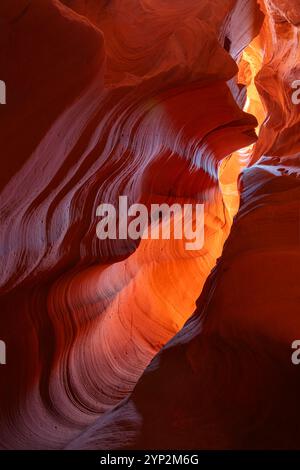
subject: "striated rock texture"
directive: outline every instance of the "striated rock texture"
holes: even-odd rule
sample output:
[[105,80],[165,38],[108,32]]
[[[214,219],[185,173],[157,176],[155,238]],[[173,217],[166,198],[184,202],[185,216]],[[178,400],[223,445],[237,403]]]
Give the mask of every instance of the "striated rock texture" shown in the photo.
[[259,164],[245,171],[242,180],[243,188],[241,206],[220,260],[210,276],[197,303],[197,310],[181,331],[156,357],[143,375],[129,399],[106,415],[70,444],[68,448],[91,448],[212,449],[299,448],[300,442],[296,417],[299,410],[300,379],[298,370],[291,362],[291,345],[300,326],[299,311],[299,286],[298,281],[300,274],[299,227],[300,183],[299,156],[291,158],[282,158],[279,167],[276,159],[269,157],[261,159]]
[[[7,87],[7,104],[0,107],[0,133],[3,168],[1,176],[1,302],[0,335],[7,347],[7,364],[0,367],[0,446],[4,449],[209,448],[300,447],[295,417],[300,375],[290,361],[291,344],[298,332],[299,276],[299,106],[293,105],[291,84],[298,76],[300,10],[297,1],[215,0],[3,0],[0,7],[0,70]],[[200,251],[186,251],[183,240],[98,240],[96,209],[101,202],[116,204],[120,195],[128,195],[129,203],[200,202],[205,204],[205,245]]]

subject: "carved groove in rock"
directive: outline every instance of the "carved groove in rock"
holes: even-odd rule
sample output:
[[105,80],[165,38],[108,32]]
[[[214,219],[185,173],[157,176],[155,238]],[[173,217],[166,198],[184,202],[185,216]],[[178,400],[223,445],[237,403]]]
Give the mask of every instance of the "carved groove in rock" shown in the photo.
[[[225,448],[299,448],[299,439],[294,418],[299,392],[298,375],[290,360],[290,345],[298,328],[299,266],[299,107],[291,102],[292,82],[299,77],[299,6],[297,1],[273,0],[116,0],[112,1],[80,0],[4,0],[0,7],[0,69],[7,87],[7,103],[0,113],[1,152],[4,156],[1,183],[1,339],[6,343],[7,363],[0,369],[0,445],[2,449]],[[130,203],[205,203],[205,245],[200,251],[186,251],[183,240],[98,240],[96,236],[96,209],[101,202],[116,204],[120,195],[127,195]]]

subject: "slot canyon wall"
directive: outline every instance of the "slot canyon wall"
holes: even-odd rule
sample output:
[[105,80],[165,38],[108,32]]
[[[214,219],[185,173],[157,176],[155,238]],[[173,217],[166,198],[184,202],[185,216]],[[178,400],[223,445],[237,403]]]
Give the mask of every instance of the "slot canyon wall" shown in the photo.
[[[298,0],[3,0],[0,6],[0,79],[6,83],[6,104],[0,105],[1,179],[1,292],[0,338],[6,345],[6,364],[0,365],[0,449],[188,449],[300,448],[298,425],[300,374],[291,360],[291,343],[300,336],[300,107],[292,101],[293,83],[300,78],[300,4]],[[129,203],[200,203],[204,204],[204,245],[200,250],[186,251],[184,239],[156,240],[97,239],[97,208],[100,203],[118,204],[119,195],[127,195]]]

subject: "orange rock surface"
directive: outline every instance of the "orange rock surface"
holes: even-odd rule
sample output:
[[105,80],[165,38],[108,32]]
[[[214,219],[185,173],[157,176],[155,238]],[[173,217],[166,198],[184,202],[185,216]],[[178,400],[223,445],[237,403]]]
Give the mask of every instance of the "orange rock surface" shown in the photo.
[[[0,445],[2,449],[225,448],[299,448],[295,412],[299,390],[299,373],[290,361],[292,342],[300,332],[299,309],[299,186],[299,106],[292,102],[292,83],[299,78],[299,5],[297,1],[253,0],[3,0],[0,7],[0,77],[7,85],[7,104],[0,107],[1,175],[1,296],[0,339],[6,342],[7,364],[0,367]],[[126,195],[131,203],[203,203],[205,208],[205,243],[201,250],[187,252],[183,240],[99,240],[96,236],[96,209],[100,203],[117,204],[119,195]]]

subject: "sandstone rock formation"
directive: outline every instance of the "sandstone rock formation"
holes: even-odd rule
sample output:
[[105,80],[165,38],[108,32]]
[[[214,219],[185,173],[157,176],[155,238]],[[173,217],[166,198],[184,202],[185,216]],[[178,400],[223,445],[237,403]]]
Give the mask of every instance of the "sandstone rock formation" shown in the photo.
[[[0,367],[0,445],[2,449],[219,448],[299,448],[295,416],[300,376],[290,360],[290,345],[299,330],[299,178],[299,107],[291,101],[291,83],[299,77],[299,6],[297,1],[269,0],[6,0],[0,5],[0,70],[7,87],[7,104],[0,107],[0,131],[3,166],[1,182],[1,299],[0,338],[6,342],[7,364]],[[196,202],[205,203],[205,245],[200,251],[186,251],[183,240],[98,240],[96,236],[96,209],[101,202],[117,204],[119,194],[128,196],[130,203]]]

